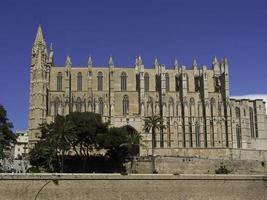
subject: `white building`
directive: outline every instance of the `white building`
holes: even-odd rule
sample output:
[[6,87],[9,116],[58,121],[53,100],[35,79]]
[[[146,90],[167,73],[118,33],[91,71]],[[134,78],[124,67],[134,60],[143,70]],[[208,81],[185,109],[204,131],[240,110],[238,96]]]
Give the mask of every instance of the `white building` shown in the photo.
[[17,137],[17,141],[14,148],[14,159],[21,159],[27,155],[29,151],[28,146],[28,133],[24,131],[17,131],[16,133]]

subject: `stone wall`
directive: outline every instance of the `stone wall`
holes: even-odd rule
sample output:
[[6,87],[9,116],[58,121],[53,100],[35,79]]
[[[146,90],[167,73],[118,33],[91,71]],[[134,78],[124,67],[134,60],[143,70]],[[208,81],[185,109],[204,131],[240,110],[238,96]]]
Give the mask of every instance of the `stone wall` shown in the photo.
[[[175,148],[169,149],[165,148],[156,148],[155,151],[156,171],[159,173],[168,173],[191,174],[214,174],[216,169],[220,168],[220,166],[224,166],[233,174],[262,174],[267,173],[267,151],[263,150],[260,151],[258,150],[234,149],[218,148],[207,149],[203,148]],[[146,159],[146,160],[139,159],[138,161],[134,163],[133,170],[137,173],[151,173],[151,160]]]
[[206,200],[252,200],[262,200],[267,198],[267,176],[256,176],[208,175],[130,175],[124,176],[116,174],[67,174],[61,175],[53,174],[33,174],[31,175],[0,175],[0,200],[33,200],[40,190],[37,200],[70,200],[116,200],[134,200],[138,199],[143,200],[185,200],[189,199]]

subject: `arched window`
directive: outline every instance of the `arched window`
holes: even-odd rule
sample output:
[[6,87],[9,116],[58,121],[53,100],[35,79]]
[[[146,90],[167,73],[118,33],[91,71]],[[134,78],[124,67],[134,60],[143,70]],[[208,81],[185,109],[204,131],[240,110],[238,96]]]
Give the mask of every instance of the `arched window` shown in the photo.
[[241,128],[239,124],[237,124],[236,127],[236,132],[237,144],[237,148],[242,148],[242,139],[241,136],[242,138],[241,133]]
[[57,77],[57,91],[62,91],[62,73],[60,72],[58,72]]
[[176,92],[179,91],[179,75],[176,75],[175,78],[175,90]]
[[216,102],[214,98],[212,98],[210,102],[211,118],[210,122],[211,138],[211,146],[214,147],[215,145],[215,137],[214,122],[214,116],[215,106]]
[[250,123],[250,127],[251,137],[255,137],[254,123],[254,119],[253,110],[250,106],[249,111]]
[[155,88],[157,92],[160,92],[161,90],[161,75],[156,75],[155,78],[156,82],[155,86],[156,84],[156,88]]
[[103,73],[102,72],[98,72],[97,77],[97,89],[98,91],[102,91],[103,89]]
[[192,122],[189,122],[189,147],[193,147],[193,126]]
[[169,88],[170,90],[169,85],[169,74],[167,73],[165,74],[166,88],[166,92],[169,92]]
[[236,118],[239,123],[240,120],[240,108],[236,107],[235,110]]
[[150,97],[149,96],[147,103],[147,116],[153,116],[153,99]]
[[174,101],[172,97],[170,97],[169,102],[169,116],[172,117],[174,116]]
[[81,112],[82,110],[82,104],[81,99],[82,98],[78,97],[76,103],[76,110],[77,112]]
[[99,115],[100,113],[103,117],[104,111],[104,105],[103,98],[99,98]]
[[129,111],[129,100],[127,95],[126,94],[123,98],[123,116],[127,115]]
[[148,92],[149,90],[149,74],[147,73],[145,73],[144,78],[144,84],[145,92]]
[[59,109],[60,101],[58,97],[56,97],[54,101],[54,116],[57,116],[59,113]]
[[82,91],[82,74],[80,71],[77,75],[77,91]]
[[196,137],[196,147],[200,147],[201,146],[200,141],[200,127],[199,123],[196,123],[195,127]]
[[126,91],[127,89],[127,74],[124,72],[122,72],[121,75],[121,91]]

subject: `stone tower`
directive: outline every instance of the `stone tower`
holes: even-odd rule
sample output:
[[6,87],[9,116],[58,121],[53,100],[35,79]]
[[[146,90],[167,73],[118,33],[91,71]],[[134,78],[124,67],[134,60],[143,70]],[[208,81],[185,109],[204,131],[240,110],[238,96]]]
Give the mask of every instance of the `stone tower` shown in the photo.
[[39,25],[37,33],[32,49],[32,53],[30,71],[30,98],[29,121],[29,134],[30,142],[29,140],[30,145],[34,144],[39,137],[40,137],[38,128],[40,124],[46,120],[47,112],[47,95],[49,79],[49,73],[50,69],[48,57],[48,53],[46,43],[44,39],[41,26]]

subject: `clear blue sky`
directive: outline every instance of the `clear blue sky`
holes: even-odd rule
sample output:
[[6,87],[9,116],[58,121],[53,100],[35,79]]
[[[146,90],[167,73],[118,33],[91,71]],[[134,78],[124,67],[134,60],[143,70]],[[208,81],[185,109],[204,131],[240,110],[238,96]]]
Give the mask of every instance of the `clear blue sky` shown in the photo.
[[15,126],[14,130],[27,129],[29,93],[29,74],[32,43],[36,33],[38,24],[41,23],[47,43],[53,42],[55,53],[55,64],[64,65],[66,55],[70,54],[74,65],[86,65],[89,53],[93,56],[94,64],[98,66],[107,64],[109,54],[113,56],[115,65],[126,66],[133,65],[135,56],[141,53],[145,66],[151,66],[156,56],[160,63],[171,66],[176,56],[180,63],[187,66],[191,66],[192,58],[197,58],[199,65],[210,65],[213,56],[221,57],[228,56],[230,68],[230,83],[231,95],[256,94],[267,94],[266,80],[267,70],[267,1],[239,0],[232,1],[200,0],[108,0],[29,0],[25,1],[19,0],[1,0],[0,5],[0,102],[6,107],[9,117]]

